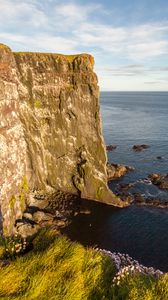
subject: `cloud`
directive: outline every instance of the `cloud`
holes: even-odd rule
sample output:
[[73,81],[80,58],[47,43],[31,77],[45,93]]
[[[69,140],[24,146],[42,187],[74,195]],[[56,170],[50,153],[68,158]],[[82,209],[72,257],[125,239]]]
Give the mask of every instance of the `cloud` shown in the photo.
[[106,76],[128,77],[132,76],[133,77],[156,76],[154,77],[163,76],[167,76],[168,68],[168,67],[163,67],[155,66],[149,67],[142,64],[135,64],[131,65],[120,65],[108,68],[97,68],[97,71],[102,73],[105,74],[106,74]]
[[[162,65],[167,58],[168,46],[168,21],[160,21],[141,23],[129,23],[116,22],[115,19],[120,19],[120,15],[115,16],[114,11],[105,9],[106,7],[98,3],[93,5],[92,1],[82,4],[82,2],[73,0],[62,1],[54,0],[41,1],[39,0],[0,0],[0,39],[2,43],[6,43],[14,50],[45,51],[63,53],[67,54],[70,53],[89,52],[95,56],[96,66],[99,77],[104,83],[108,77],[110,86],[111,83],[111,77],[116,78],[116,81],[129,80],[141,80],[143,83],[151,85],[151,82],[165,82],[165,89],[166,87],[168,66],[160,67],[150,66],[157,61],[156,65],[162,61]],[[119,81],[118,86],[121,85]]]
[[111,76],[118,76],[120,77],[140,75],[144,75],[145,71],[145,67],[142,65],[128,65],[120,66],[121,65],[117,66],[116,68],[116,66],[109,68],[98,68],[97,70]]
[[[4,33],[0,33],[0,39],[7,40],[11,40],[9,41],[14,42],[15,46],[23,51],[34,51],[36,52],[41,51],[45,52],[62,53],[62,52],[66,54],[66,53],[73,52],[74,49],[77,45],[77,43],[73,40],[61,37],[57,36],[59,37],[49,36],[44,34],[40,34],[35,38],[32,36],[26,37],[23,35],[8,34]],[[30,50],[30,46],[31,44],[31,48]]]
[[23,26],[24,24],[29,25],[31,30],[31,27],[36,27],[40,28],[40,26],[46,26],[48,22],[48,19],[46,15],[37,5],[37,1],[21,1],[17,0],[13,1],[9,0],[1,0],[0,3],[0,17],[1,27],[8,27],[13,25],[18,27],[19,30],[19,26]]
[[98,25],[94,24],[82,24],[80,28],[76,32],[77,37],[83,45],[88,45],[96,47],[104,52],[111,54],[115,56],[125,57],[134,60],[140,60],[153,57],[162,55],[167,54],[168,48],[168,24],[156,23],[158,24],[149,24],[133,26],[119,27],[115,27],[107,25],[101,24]]
[[144,84],[151,85],[158,85],[166,83],[163,81],[147,81],[145,82],[144,83]]
[[[64,49],[75,52],[83,51],[94,52],[96,51],[99,55],[102,54],[110,55],[114,59],[128,59],[136,62],[161,56],[166,55],[168,50],[168,22],[142,24],[134,26],[114,26],[112,21],[107,23],[101,17],[106,12],[102,5],[98,4],[95,5],[91,4],[82,5],[71,1],[66,2],[52,1],[43,2],[36,0],[18,1],[20,0],[0,0],[0,20],[2,25],[0,30],[1,36],[5,34],[9,41],[14,42],[11,32],[13,32],[13,37],[20,40],[19,45],[16,41],[15,46],[20,45],[22,49],[22,39],[23,41],[23,48],[26,47],[26,39],[27,41],[27,48],[34,49],[36,39],[37,44],[37,49],[45,50],[49,40],[49,50],[55,50],[56,41],[58,44],[58,51],[64,51]],[[46,38],[46,43],[40,42],[39,37]],[[50,45],[53,38],[53,47]],[[99,18],[99,22],[95,17]]]
[[73,3],[64,4],[66,3],[62,4],[57,4],[55,7],[55,12],[56,14],[61,16],[62,17],[67,21],[72,22],[74,23],[87,21],[90,14],[94,13],[98,10],[102,8],[103,7],[99,4],[95,5],[81,5]]

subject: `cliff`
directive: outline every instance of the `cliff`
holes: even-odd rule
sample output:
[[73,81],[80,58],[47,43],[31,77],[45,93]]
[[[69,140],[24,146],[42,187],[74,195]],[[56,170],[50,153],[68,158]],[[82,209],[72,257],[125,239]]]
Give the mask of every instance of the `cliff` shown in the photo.
[[0,202],[4,234],[13,233],[15,221],[21,219],[26,206],[27,198],[33,192],[39,191],[52,194],[56,190],[78,194],[83,198],[92,199],[117,206],[123,206],[122,201],[115,196],[107,187],[106,163],[107,159],[102,133],[99,109],[99,89],[97,83],[97,78],[93,70],[94,60],[92,56],[86,54],[66,56],[66,55],[43,53],[13,53],[7,46],[0,44]]

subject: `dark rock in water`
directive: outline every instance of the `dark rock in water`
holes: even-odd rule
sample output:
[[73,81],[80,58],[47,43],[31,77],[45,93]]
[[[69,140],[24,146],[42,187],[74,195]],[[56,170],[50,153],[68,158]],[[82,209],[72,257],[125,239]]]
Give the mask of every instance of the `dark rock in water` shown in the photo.
[[134,203],[136,203],[138,205],[155,206],[155,207],[164,208],[168,208],[168,201],[164,199],[153,197],[146,197],[140,193],[134,193],[133,195],[134,199]]
[[134,202],[138,204],[145,204],[145,200],[144,196],[140,193],[135,193],[133,194],[134,198]]
[[91,214],[91,210],[87,209],[80,209],[80,214],[85,214],[86,215]]
[[126,191],[134,186],[134,183],[122,183],[118,185],[118,190],[121,191]]
[[168,201],[164,199],[152,197],[148,197],[147,199],[146,197],[146,203],[147,205],[151,205],[157,207],[164,208],[168,208]]
[[151,197],[148,197],[146,200],[146,204],[149,205],[150,205],[161,208],[168,208],[168,201],[164,199]]
[[165,158],[161,156],[159,156],[155,157],[159,160],[163,160]]
[[106,150],[108,151],[112,151],[116,149],[118,147],[115,145],[106,145]]
[[131,148],[135,151],[141,151],[146,149],[150,147],[150,146],[145,144],[141,144],[139,145],[135,145]]
[[121,193],[118,194],[118,195],[122,201],[127,203],[130,204],[134,201],[134,197],[131,193],[125,192]]
[[152,183],[157,186],[161,189],[168,189],[168,174],[164,175],[163,175],[159,173],[152,173],[154,174],[150,174],[149,177]]
[[130,171],[134,171],[134,168],[132,167],[120,164],[109,164],[108,162],[107,167],[107,175],[108,181],[113,180],[115,180],[123,176],[128,172]]

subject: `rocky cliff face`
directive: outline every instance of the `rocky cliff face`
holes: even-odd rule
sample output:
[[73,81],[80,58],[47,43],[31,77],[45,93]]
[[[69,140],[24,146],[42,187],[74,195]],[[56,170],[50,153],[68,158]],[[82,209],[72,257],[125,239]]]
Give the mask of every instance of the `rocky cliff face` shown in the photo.
[[63,191],[78,194],[82,197],[99,201],[118,206],[123,206],[122,202],[107,188],[106,161],[106,154],[102,135],[99,108],[99,92],[96,75],[93,71],[94,60],[92,56],[86,54],[69,56],[53,54],[37,53],[12,53],[8,47],[0,44],[0,202],[4,234],[13,233],[15,221],[21,218],[26,206],[27,199],[32,192],[39,191],[50,194],[59,189]]

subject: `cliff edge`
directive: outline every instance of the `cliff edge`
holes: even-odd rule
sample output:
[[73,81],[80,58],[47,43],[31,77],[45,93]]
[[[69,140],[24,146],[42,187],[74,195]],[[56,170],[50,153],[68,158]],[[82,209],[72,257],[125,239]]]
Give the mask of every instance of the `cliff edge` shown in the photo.
[[14,229],[14,225],[17,219],[21,219],[26,206],[27,198],[32,191],[39,191],[52,194],[55,190],[60,190],[74,194],[78,194],[83,198],[91,199],[122,207],[124,203],[108,189],[107,184],[106,164],[107,160],[104,142],[102,135],[101,123],[99,109],[99,89],[97,83],[97,78],[93,70],[94,60],[92,56],[85,54],[67,56],[58,54],[40,53],[13,53],[7,46],[0,44],[0,204],[3,221],[3,229],[5,234],[11,234]]

